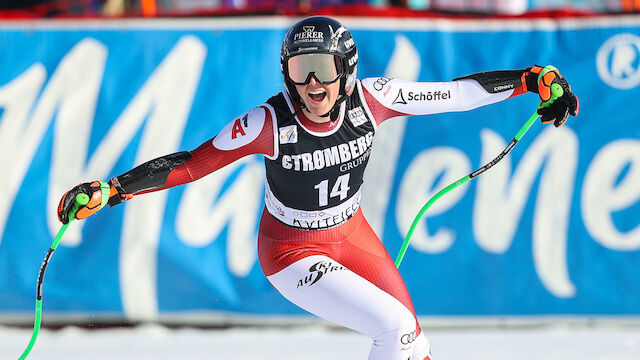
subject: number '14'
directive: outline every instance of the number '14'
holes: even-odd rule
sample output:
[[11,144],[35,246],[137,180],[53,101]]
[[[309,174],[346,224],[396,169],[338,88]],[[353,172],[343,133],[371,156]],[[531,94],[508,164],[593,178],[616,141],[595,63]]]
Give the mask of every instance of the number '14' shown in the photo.
[[344,200],[347,196],[348,190],[350,189],[349,182],[350,174],[348,173],[338,177],[331,190],[330,194],[328,193],[329,181],[325,179],[313,187],[318,190],[319,200],[319,206],[324,206],[328,205],[328,201],[329,197],[338,197],[339,195],[340,200]]

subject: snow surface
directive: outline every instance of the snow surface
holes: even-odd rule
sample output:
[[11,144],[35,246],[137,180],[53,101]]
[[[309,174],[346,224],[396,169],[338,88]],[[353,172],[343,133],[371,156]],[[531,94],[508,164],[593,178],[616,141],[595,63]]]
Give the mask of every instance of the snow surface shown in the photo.
[[[111,359],[123,360],[130,359],[186,359],[280,360],[301,359],[317,360],[366,359],[371,341],[364,336],[347,330],[337,330],[318,326],[300,327],[279,327],[233,328],[226,330],[207,330],[191,328],[171,329],[156,325],[146,325],[133,328],[115,328],[96,330],[68,327],[56,331],[42,330],[28,359],[88,359],[92,360]],[[480,359],[503,360],[640,360],[640,326],[594,327],[547,326],[526,328],[425,329],[431,341],[435,360],[473,360]],[[0,327],[0,359],[17,359],[26,346],[31,335],[31,329]]]

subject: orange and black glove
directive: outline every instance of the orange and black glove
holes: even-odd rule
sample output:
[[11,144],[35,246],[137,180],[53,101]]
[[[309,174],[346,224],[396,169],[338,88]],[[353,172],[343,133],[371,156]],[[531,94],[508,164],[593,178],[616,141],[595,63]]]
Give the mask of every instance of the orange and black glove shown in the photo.
[[[69,216],[77,195],[84,193],[89,197],[89,202],[85,205],[80,207],[75,214],[75,219],[83,219],[92,215],[109,203],[119,203],[123,195],[119,194],[115,187],[110,182],[108,183],[101,181],[96,181],[89,183],[83,183],[76,186],[64,194],[61,199],[57,211],[59,220],[65,225],[70,221]],[[109,201],[110,198],[117,198],[118,201]]]
[[542,123],[547,124],[553,122],[556,127],[562,126],[566,122],[568,115],[577,116],[579,109],[579,102],[577,97],[571,92],[571,88],[566,79],[562,77],[557,69],[551,65],[544,67],[536,65],[527,69],[524,75],[526,82],[527,89],[532,92],[539,94],[541,100],[538,110]]

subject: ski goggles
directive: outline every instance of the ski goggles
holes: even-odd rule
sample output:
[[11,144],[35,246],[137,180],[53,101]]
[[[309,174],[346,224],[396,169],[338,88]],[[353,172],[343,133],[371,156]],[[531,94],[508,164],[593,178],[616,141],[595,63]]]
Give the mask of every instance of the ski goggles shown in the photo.
[[297,55],[289,59],[287,65],[289,79],[296,85],[305,85],[309,83],[312,76],[316,78],[319,83],[326,84],[330,84],[338,80],[343,75],[342,63],[341,59],[335,55],[327,54],[304,54]]

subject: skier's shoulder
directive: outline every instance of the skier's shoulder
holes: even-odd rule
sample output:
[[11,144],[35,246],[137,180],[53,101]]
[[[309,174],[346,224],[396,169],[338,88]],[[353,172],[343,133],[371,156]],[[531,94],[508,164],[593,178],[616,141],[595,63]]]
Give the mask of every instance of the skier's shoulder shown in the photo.
[[212,143],[217,148],[223,150],[229,150],[236,149],[249,144],[253,142],[261,136],[265,136],[264,128],[267,123],[271,123],[272,115],[272,111],[266,103],[253,108],[236,117],[227,124],[218,134],[215,138]]

